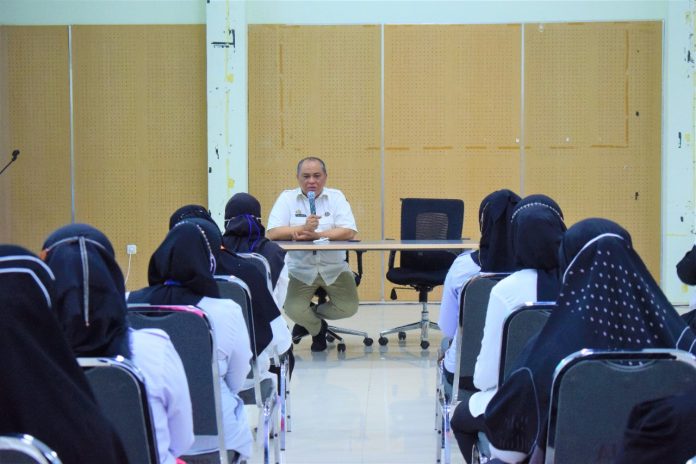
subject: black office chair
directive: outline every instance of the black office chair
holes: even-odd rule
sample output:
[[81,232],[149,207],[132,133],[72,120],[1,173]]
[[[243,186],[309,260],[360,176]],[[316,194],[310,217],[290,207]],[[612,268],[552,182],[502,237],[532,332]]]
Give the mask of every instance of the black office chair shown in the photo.
[[[443,284],[447,273],[458,252],[446,250],[444,251],[400,251],[400,267],[394,265],[396,252],[390,252],[388,271],[386,276],[389,281],[398,285],[407,285],[418,291],[419,301],[422,305],[421,320],[416,322],[380,332],[379,343],[384,346],[388,343],[387,334],[398,333],[399,340],[406,340],[406,331],[421,329],[421,349],[429,348],[428,329],[439,329],[438,325],[429,321],[428,302],[427,294],[437,286]],[[463,201],[458,199],[437,199],[403,198],[401,209],[401,240],[460,240],[462,236],[464,205]],[[391,293],[391,300],[398,298],[394,288]]]

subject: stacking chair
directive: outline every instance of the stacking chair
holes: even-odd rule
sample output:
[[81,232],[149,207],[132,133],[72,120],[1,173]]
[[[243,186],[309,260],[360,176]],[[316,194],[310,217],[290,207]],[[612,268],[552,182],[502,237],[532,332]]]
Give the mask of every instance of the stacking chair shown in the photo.
[[[245,405],[257,405],[259,412],[259,424],[263,424],[263,432],[256,436],[263,437],[264,463],[268,463],[270,459],[270,437],[277,438],[276,427],[278,409],[279,395],[281,414],[287,412],[284,394],[278,395],[273,379],[261,379],[257,362],[257,354],[254,349],[256,345],[253,321],[254,315],[252,297],[248,287],[242,280],[234,276],[219,276],[215,276],[221,298],[229,298],[241,306],[251,341],[253,356],[250,374],[255,382],[253,388],[241,391],[239,395]],[[280,449],[285,450],[285,417],[281,416],[281,429],[280,444],[276,439],[274,448],[276,464],[280,461]],[[281,381],[280,392],[287,391],[287,379],[285,375],[289,367],[281,365]],[[278,359],[279,354],[275,353],[276,363],[280,363]]]
[[530,339],[540,332],[548,319],[551,313],[556,307],[555,302],[536,302],[523,304],[512,312],[505,320],[503,327],[502,335],[501,350],[498,385],[500,386],[509,375],[514,367],[517,358]]
[[0,436],[0,463],[17,464],[61,464],[61,461],[55,452],[45,444],[39,440],[29,435],[6,435]]
[[585,349],[570,355],[560,362],[555,371],[551,394],[545,463],[570,464],[596,462],[614,462],[616,453],[620,446],[631,409],[638,403],[662,397],[681,393],[696,384],[696,358],[689,353],[680,350],[656,349],[637,351],[595,351]]
[[237,255],[245,259],[256,267],[262,275],[263,274],[266,278],[266,283],[270,293],[273,294],[273,287],[271,275],[271,270],[270,265],[267,259],[262,255],[258,253],[252,252],[247,252],[245,253],[237,253]]
[[223,426],[218,366],[216,354],[216,345],[213,331],[204,312],[192,306],[155,306],[138,304],[129,306],[127,316],[130,325],[135,329],[150,328],[158,328],[164,330],[169,336],[182,361],[189,385],[192,403],[193,426],[195,435],[217,435],[219,440],[219,448],[217,452],[194,456],[196,462],[207,460],[211,462],[228,463]]
[[456,354],[457,359],[452,386],[445,382],[442,364],[440,363],[437,374],[436,411],[436,428],[438,432],[436,454],[437,463],[441,461],[443,448],[445,453],[444,461],[450,463],[451,454],[450,419],[452,412],[459,402],[467,402],[474,391],[466,389],[460,389],[459,382],[461,376],[473,379],[475,365],[481,347],[490,292],[495,285],[509,274],[505,273],[482,273],[472,278],[465,284],[460,297],[460,307],[459,324],[456,338],[459,349]]
[[158,450],[153,421],[143,377],[139,370],[128,360],[120,357],[114,358],[78,358],[78,362],[83,369],[101,410],[114,426],[126,450],[129,462],[155,464],[159,463]]
[[[437,286],[443,284],[447,273],[458,252],[446,250],[447,251],[401,251],[399,267],[395,267],[396,252],[390,252],[388,270],[386,276],[389,281],[398,285],[408,285],[417,291],[422,308],[420,321],[386,330],[380,332],[379,341],[380,345],[385,345],[389,342],[385,335],[398,333],[399,340],[405,340],[407,330],[420,330],[421,349],[429,348],[428,328],[438,329],[437,324],[429,321],[428,294]],[[401,240],[461,240],[464,210],[464,202],[457,199],[438,199],[404,198],[401,207]],[[391,300],[397,299],[396,291],[392,289]]]
[[[549,317],[557,305],[553,302],[538,302],[522,304],[506,317],[503,325],[499,366],[499,373],[498,386],[502,385],[514,368],[516,360],[531,338],[540,332]],[[489,457],[490,453],[488,440],[484,432],[480,432],[474,451],[475,459],[481,461],[483,456]]]

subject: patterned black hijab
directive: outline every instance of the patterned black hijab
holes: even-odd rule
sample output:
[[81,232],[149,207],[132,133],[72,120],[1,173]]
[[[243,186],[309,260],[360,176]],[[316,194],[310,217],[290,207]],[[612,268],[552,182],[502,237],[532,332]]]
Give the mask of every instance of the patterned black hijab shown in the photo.
[[511,218],[513,210],[521,199],[518,195],[511,191],[505,189],[493,192],[484,198],[480,205],[479,212],[479,221],[481,236],[478,250],[472,253],[472,258],[481,268],[485,272],[512,272],[515,268],[511,232]]
[[174,226],[176,224],[186,219],[193,218],[198,218],[209,219],[214,222],[208,210],[202,205],[191,204],[183,206],[175,211],[170,217],[169,224],[170,231]]
[[58,454],[64,464],[77,464],[90,462],[121,464],[127,462],[126,454],[112,426],[102,415],[95,401],[88,383],[71,350],[52,311],[55,304],[54,276],[51,270],[37,257],[21,247],[10,245],[0,245],[0,306],[2,313],[0,320],[0,351],[2,358],[0,371],[0,434],[28,433],[44,442]]
[[265,229],[261,222],[261,213],[260,204],[256,198],[247,193],[237,193],[228,200],[225,210],[225,230],[223,238],[224,249],[238,253],[255,252],[261,254],[267,259],[271,268],[271,278],[274,288],[277,282],[278,277],[284,265],[285,252],[276,244],[265,237]]
[[558,247],[566,228],[563,219],[563,213],[555,201],[544,195],[537,194],[528,196],[518,203],[514,210],[511,218],[513,247],[516,265],[518,269],[537,269],[537,301],[556,301],[560,285],[558,267]]
[[213,252],[214,246],[209,241],[200,225],[185,221],[176,224],[153,254],[150,260],[148,272],[149,287],[130,293],[128,303],[146,303],[163,305],[172,304],[195,305],[204,297],[219,298],[219,292],[213,276],[215,272],[216,262]]
[[76,356],[92,357],[97,356],[114,357],[118,355],[130,358],[128,328],[126,317],[125,287],[122,273],[115,259],[113,247],[107,237],[97,229],[85,224],[72,224],[60,228],[49,236],[43,246],[44,260],[56,275],[56,304],[54,309],[63,330]]
[[613,222],[603,219],[586,219],[572,226],[565,234],[560,249],[560,260],[565,266],[558,306],[538,336],[531,340],[517,361],[518,367],[498,391],[487,407],[485,417],[488,437],[496,448],[530,453],[535,446],[545,447],[550,393],[553,373],[559,362],[567,356],[584,348],[599,350],[637,350],[645,348],[675,348],[693,351],[696,338],[673,308],[633,248],[628,232]]

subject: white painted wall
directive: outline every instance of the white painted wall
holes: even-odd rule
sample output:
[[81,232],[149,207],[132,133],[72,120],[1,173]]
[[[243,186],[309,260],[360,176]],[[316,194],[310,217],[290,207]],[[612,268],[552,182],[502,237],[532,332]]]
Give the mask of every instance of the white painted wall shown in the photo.
[[[662,211],[662,285],[670,299],[676,302],[687,302],[689,290],[679,283],[674,271],[675,264],[694,241],[696,226],[694,210],[696,203],[694,158],[694,65],[685,61],[688,50],[693,58],[694,0],[596,1],[510,1],[456,0],[449,1],[327,0],[322,1],[284,0],[210,0],[223,4],[241,2],[247,24],[397,24],[516,23],[629,20],[664,20]],[[206,22],[206,0],[0,0],[0,24],[200,24]],[[212,178],[209,187],[209,203],[215,208],[230,196],[229,180]],[[230,119],[228,126],[246,138],[247,115],[240,109]],[[230,98],[239,105],[246,100],[246,84],[231,87]],[[209,148],[210,165],[219,164],[213,149]],[[235,178],[233,191],[247,183]],[[238,70],[246,80],[246,70],[242,62]],[[678,132],[682,133],[682,146],[678,142]],[[233,19],[241,20],[241,13]]]

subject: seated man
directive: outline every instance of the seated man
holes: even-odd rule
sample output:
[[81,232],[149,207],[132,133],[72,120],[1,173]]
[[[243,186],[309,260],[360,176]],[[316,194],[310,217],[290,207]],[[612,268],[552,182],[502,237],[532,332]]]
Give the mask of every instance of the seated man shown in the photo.
[[[350,317],[358,311],[358,296],[354,277],[346,261],[346,251],[293,251],[286,254],[289,276],[288,289],[284,307],[286,313],[295,323],[292,334],[295,341],[307,333],[312,335],[311,351],[322,351],[326,349],[326,319],[332,320]],[[350,240],[356,235],[357,229],[350,205],[341,191],[324,187],[327,177],[325,163],[317,157],[308,157],[298,162],[297,171],[298,188],[282,191],[271,211],[267,228],[267,237],[272,240],[287,240],[310,241],[322,238],[333,240]],[[310,301],[318,288],[324,288],[329,298],[326,303],[316,306]]]

